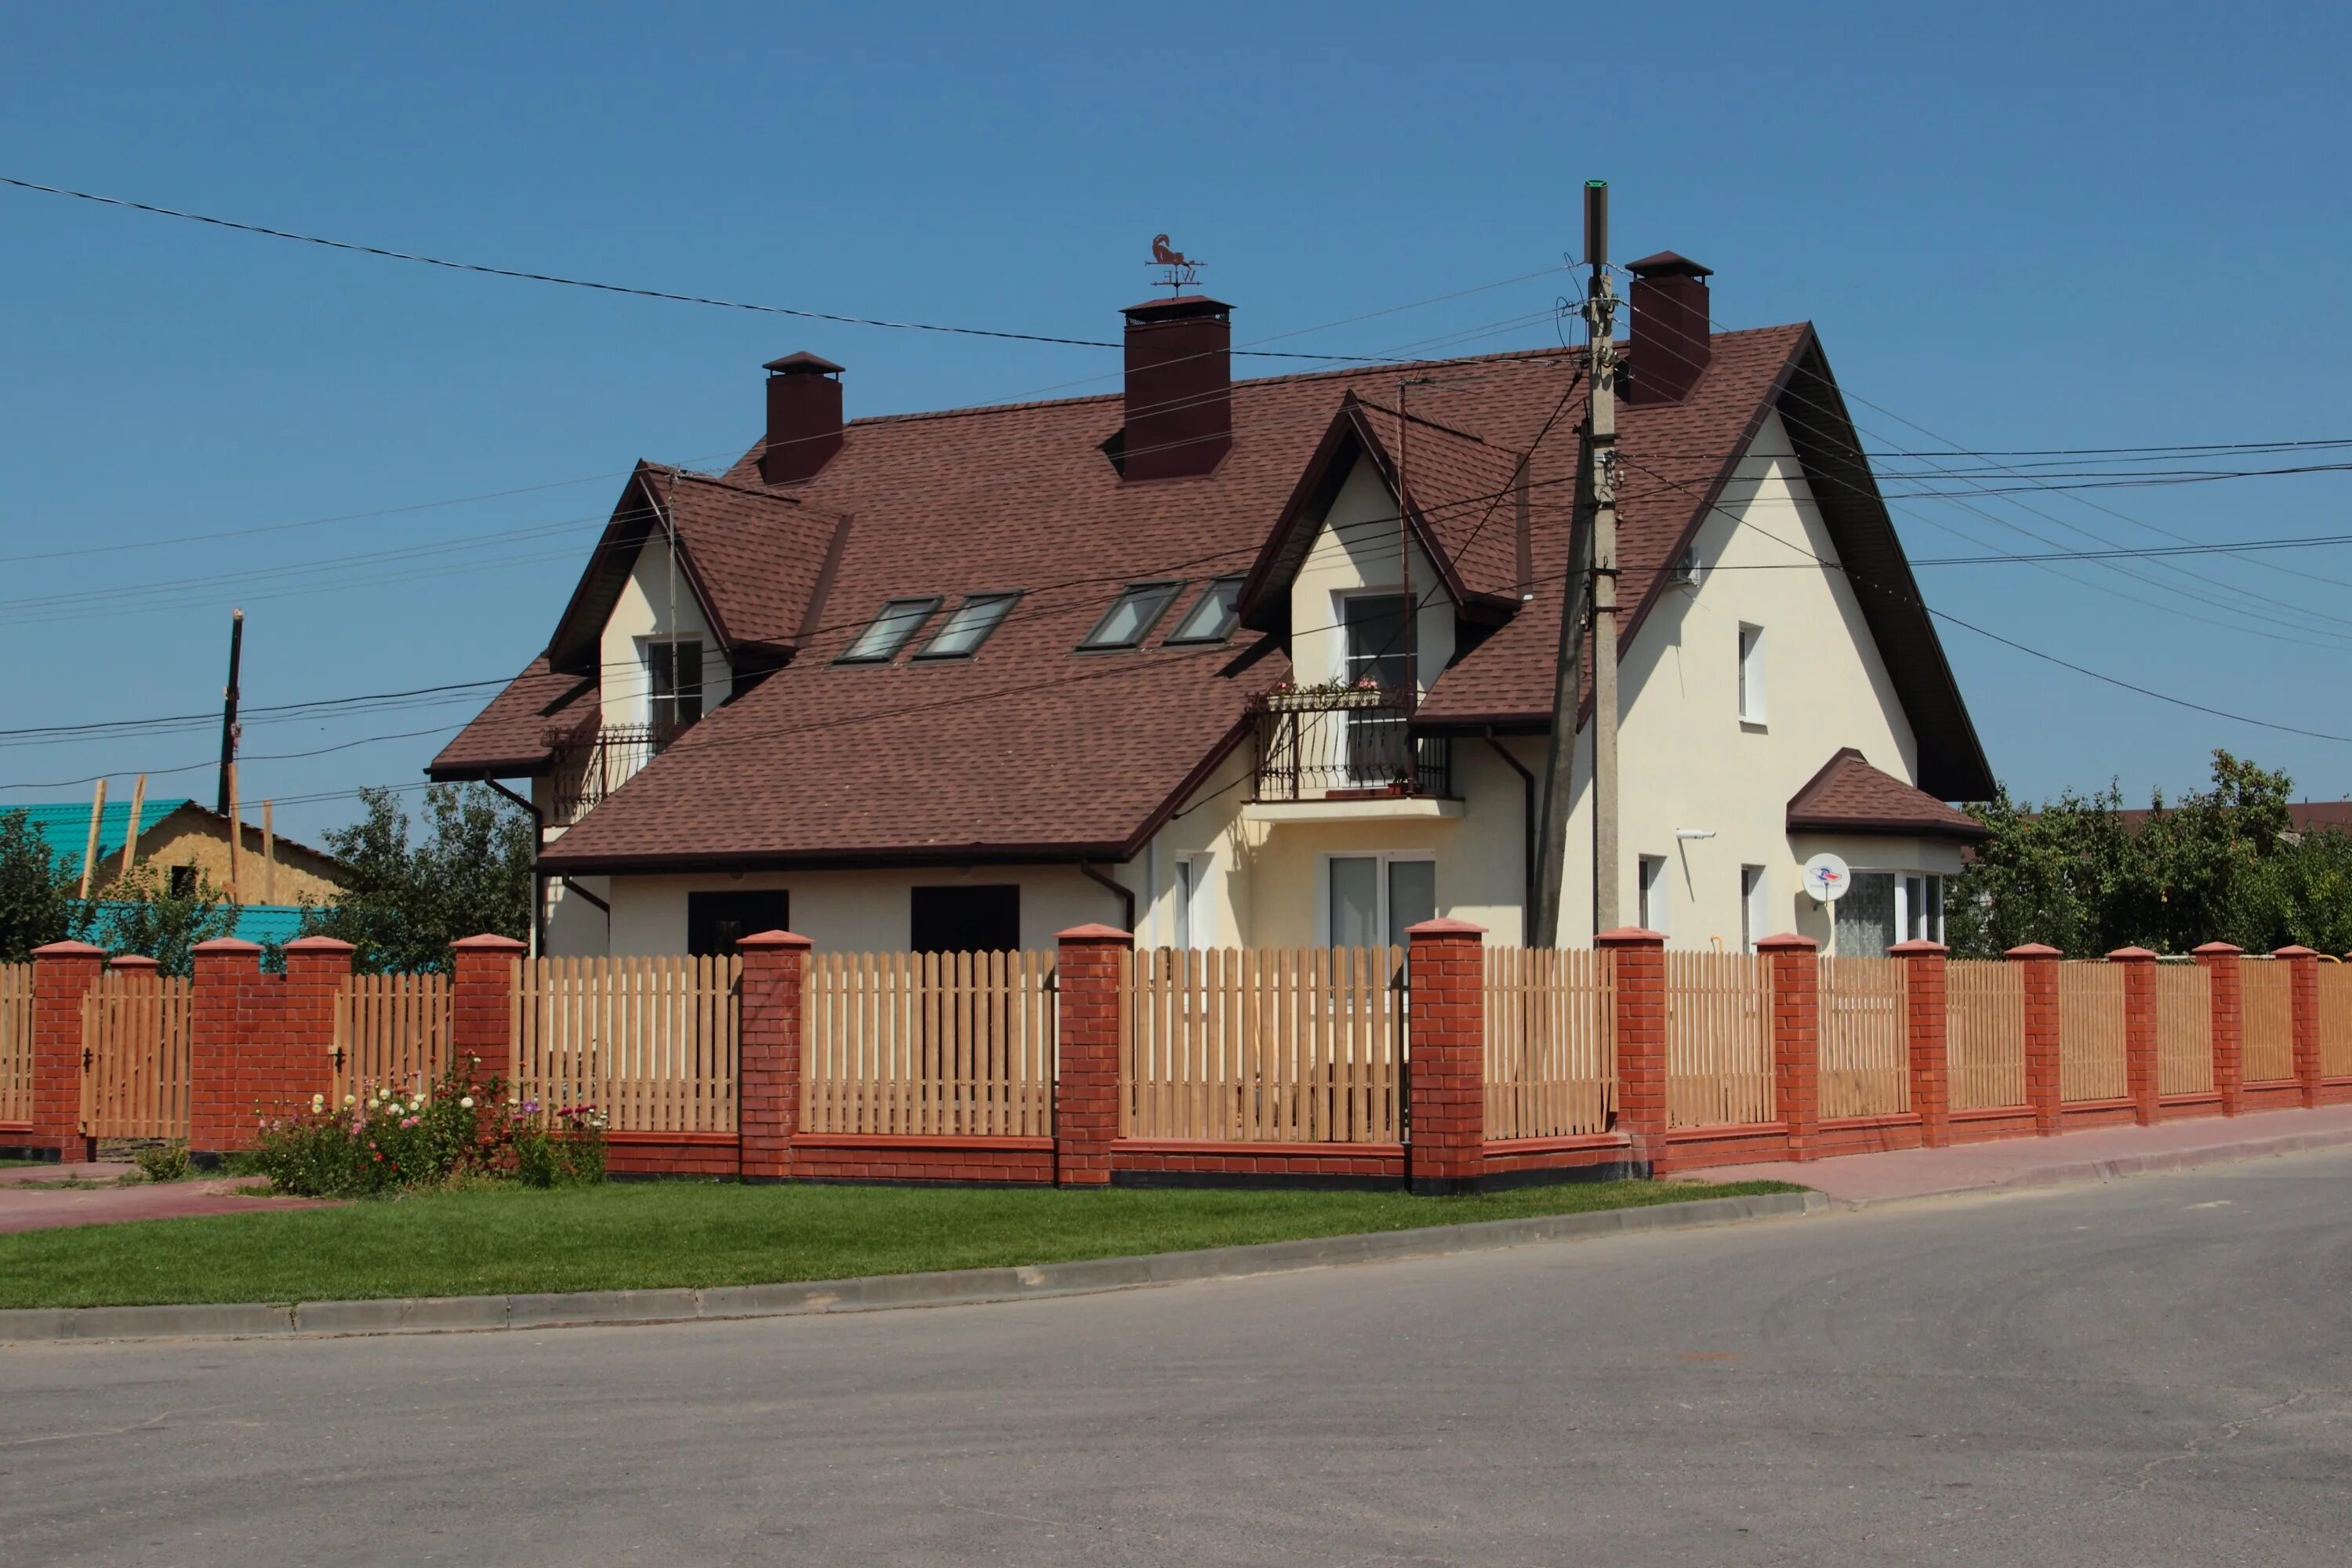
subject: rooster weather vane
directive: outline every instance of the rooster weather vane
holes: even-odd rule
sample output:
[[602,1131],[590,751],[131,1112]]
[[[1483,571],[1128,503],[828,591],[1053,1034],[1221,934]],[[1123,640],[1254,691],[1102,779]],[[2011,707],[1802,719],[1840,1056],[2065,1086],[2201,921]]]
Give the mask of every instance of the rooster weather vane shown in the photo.
[[1204,262],[1195,260],[1171,247],[1169,235],[1162,233],[1154,237],[1151,245],[1151,265],[1165,269],[1159,282],[1180,294],[1183,289],[1198,285],[1198,269]]

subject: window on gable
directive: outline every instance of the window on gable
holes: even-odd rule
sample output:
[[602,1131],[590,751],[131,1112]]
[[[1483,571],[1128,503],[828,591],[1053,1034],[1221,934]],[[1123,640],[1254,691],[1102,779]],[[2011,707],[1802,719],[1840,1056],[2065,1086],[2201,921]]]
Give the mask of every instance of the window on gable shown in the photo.
[[1171,644],[1222,642],[1231,637],[1238,622],[1238,594],[1244,581],[1240,576],[1213,580],[1166,640]]
[[648,642],[646,647],[650,718],[655,727],[674,732],[690,726],[702,716],[704,693],[702,646],[698,638]]
[[961,658],[972,656],[1003,620],[1019,596],[1016,592],[967,595],[915,657],[921,659]]
[[938,597],[891,599],[838,658],[837,662],[886,662],[893,658],[943,602]]
[[1167,609],[1183,584],[1180,582],[1157,582],[1130,584],[1123,590],[1108,612],[1079,646],[1084,650],[1125,648],[1139,646]]
[[1763,629],[1759,626],[1744,624],[1738,626],[1738,714],[1740,722],[1762,726],[1766,721],[1765,673],[1763,642]]

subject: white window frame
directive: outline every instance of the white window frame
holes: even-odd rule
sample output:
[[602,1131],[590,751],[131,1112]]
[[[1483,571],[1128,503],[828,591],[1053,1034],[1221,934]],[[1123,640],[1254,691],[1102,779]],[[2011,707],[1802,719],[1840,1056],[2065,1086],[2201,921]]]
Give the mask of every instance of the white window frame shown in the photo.
[[1766,665],[1763,641],[1764,628],[1759,625],[1742,622],[1738,628],[1737,706],[1739,723],[1763,728],[1768,722]]
[[1217,946],[1215,856],[1204,852],[1178,855],[1174,859],[1175,874],[1171,889],[1174,947],[1179,950],[1203,950]]
[[1638,855],[1637,859],[1637,911],[1642,927],[1671,937],[1672,902],[1670,869],[1673,858],[1663,855]]
[[[1315,915],[1317,946],[1331,946],[1330,873],[1329,863],[1335,859],[1373,859],[1378,861],[1376,928],[1385,931],[1390,922],[1389,896],[1390,867],[1392,862],[1434,862],[1437,858],[1433,849],[1412,848],[1393,850],[1335,850],[1318,853],[1316,866]],[[1443,915],[1444,906],[1439,902],[1433,912]]]
[[[1895,871],[1895,928],[1899,941],[1924,940],[1939,942],[1945,942],[1945,913],[1948,887],[1944,873],[1916,870]],[[1914,938],[1911,903],[1916,896],[1925,904],[1925,918],[1920,921],[1920,934]]]
[[1756,952],[1758,940],[1770,933],[1764,930],[1769,913],[1769,869],[1762,865],[1743,865],[1740,868],[1740,886],[1741,952],[1750,953]]

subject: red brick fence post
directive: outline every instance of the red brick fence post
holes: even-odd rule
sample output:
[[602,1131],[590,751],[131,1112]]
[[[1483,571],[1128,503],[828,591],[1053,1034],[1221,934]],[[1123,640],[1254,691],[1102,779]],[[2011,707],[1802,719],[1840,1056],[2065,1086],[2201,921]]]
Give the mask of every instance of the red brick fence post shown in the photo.
[[1409,1084],[1407,1170],[1409,1189],[1417,1194],[1436,1195],[1476,1191],[1484,1168],[1484,928],[1455,919],[1434,919],[1408,928]]
[[454,1063],[463,1067],[471,1057],[478,1071],[498,1075],[511,1087],[517,1071],[513,1057],[513,1000],[515,962],[529,951],[522,942],[500,935],[485,933],[464,938],[452,944],[451,1038]]
[[1055,974],[1058,1060],[1054,1093],[1055,1181],[1063,1186],[1100,1186],[1109,1184],[1111,1146],[1118,1135],[1120,1073],[1121,1010],[1127,1001],[1121,981],[1122,959],[1132,952],[1133,934],[1099,924],[1087,924],[1059,932]]
[[2294,1073],[2300,1088],[2300,1103],[2308,1110],[2319,1105],[2321,1081],[2316,951],[2305,946],[2292,945],[2277,949],[2273,958],[2290,966]]
[[2157,1024],[2156,955],[2150,949],[2134,946],[2116,950],[2107,955],[2108,962],[2124,965],[2124,1009],[2127,1092],[2133,1100],[2136,1123],[2144,1126],[2158,1124],[2161,1117],[2161,1080]]
[[1819,963],[1815,940],[1793,933],[1759,939],[1756,949],[1768,957],[1770,970],[1770,1019],[1777,1114],[1785,1128],[1790,1160],[1809,1161],[1819,1157]]
[[94,1156],[94,1142],[81,1136],[79,1112],[83,1070],[82,999],[106,965],[103,949],[81,942],[50,943],[35,950],[34,1008],[33,1115],[28,1147],[57,1151],[63,1161],[85,1161]]
[[2057,963],[2062,956],[2058,948],[2030,942],[2009,950],[2003,957],[2022,966],[2026,1099],[2033,1112],[2037,1134],[2053,1137],[2061,1129],[2063,1096]]
[[737,1085],[740,1173],[744,1182],[766,1184],[787,1180],[791,1174],[791,1145],[801,1105],[807,963],[813,946],[810,938],[773,930],[740,938],[737,943],[742,961]]
[[2224,1117],[2234,1117],[2241,1112],[2243,1083],[2241,948],[2217,941],[2191,950],[2193,958],[2209,974],[2210,1003],[2210,1037],[2213,1080]]
[[1654,1174],[1665,1158],[1668,1126],[1666,1031],[1663,934],[1640,928],[1620,928],[1597,934],[1594,946],[1611,955],[1612,1000],[1615,1021],[1616,1131],[1627,1137],[1628,1160],[1637,1175]]
[[1888,952],[1905,963],[1906,1033],[1911,1110],[1919,1117],[1922,1147],[1935,1148],[1949,1144],[1949,1090],[1946,996],[1948,948],[1939,942],[1914,939],[1894,945]]

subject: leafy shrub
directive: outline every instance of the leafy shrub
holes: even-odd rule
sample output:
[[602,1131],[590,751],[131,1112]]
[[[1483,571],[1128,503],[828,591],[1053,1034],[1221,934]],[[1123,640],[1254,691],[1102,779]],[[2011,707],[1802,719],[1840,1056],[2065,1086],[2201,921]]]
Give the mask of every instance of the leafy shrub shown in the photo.
[[330,1107],[324,1095],[314,1096],[309,1112],[265,1125],[251,1165],[279,1191],[307,1196],[368,1196],[465,1180],[515,1180],[535,1187],[601,1182],[604,1176],[604,1119],[593,1106],[568,1106],[548,1112],[537,1102],[509,1099],[497,1074],[480,1079],[455,1066],[428,1089],[403,1093],[377,1085]]
[[134,1163],[143,1178],[152,1183],[167,1183],[184,1180],[191,1173],[192,1166],[190,1152],[185,1142],[167,1142],[139,1148],[133,1154]]

